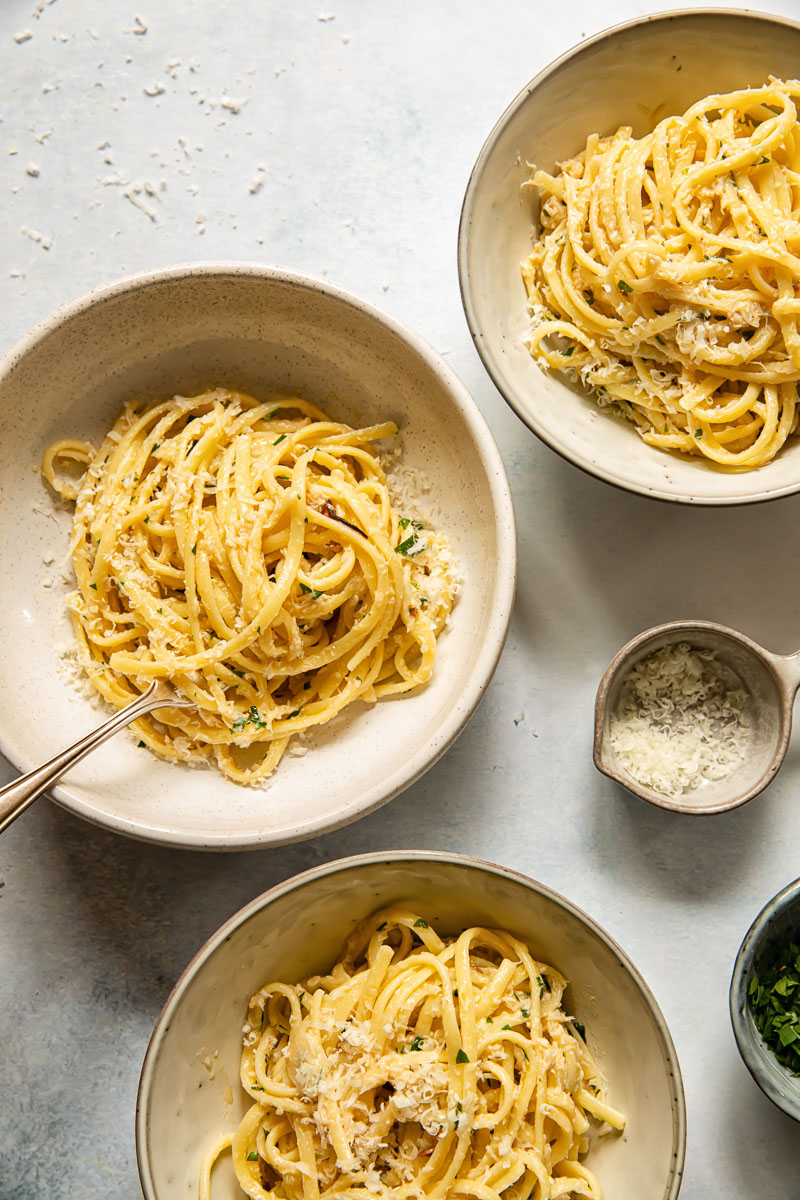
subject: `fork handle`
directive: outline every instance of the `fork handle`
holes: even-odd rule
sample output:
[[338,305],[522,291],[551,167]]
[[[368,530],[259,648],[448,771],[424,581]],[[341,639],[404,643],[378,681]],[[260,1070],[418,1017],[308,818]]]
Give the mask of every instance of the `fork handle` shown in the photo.
[[115,713],[104,723],[68,748],[45,763],[14,780],[0,790],[0,833],[41,794],[61,777],[65,772],[121,729],[148,712],[160,707],[168,706],[171,702],[160,696],[153,697],[158,685],[155,681],[142,695]]

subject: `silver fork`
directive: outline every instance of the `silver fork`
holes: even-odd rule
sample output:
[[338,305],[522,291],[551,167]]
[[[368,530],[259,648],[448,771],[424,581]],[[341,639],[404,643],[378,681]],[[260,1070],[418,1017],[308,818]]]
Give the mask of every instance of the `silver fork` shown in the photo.
[[47,762],[14,780],[0,790],[0,833],[43,792],[60,779],[65,772],[121,729],[142,715],[161,707],[194,707],[193,702],[179,697],[169,684],[156,680],[142,695],[115,713],[99,727]]

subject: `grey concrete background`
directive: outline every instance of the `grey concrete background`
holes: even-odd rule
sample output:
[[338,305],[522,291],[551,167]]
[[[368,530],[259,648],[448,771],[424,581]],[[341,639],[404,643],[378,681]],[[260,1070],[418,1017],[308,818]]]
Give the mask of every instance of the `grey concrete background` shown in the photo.
[[[727,1015],[727,988],[737,946],[762,903],[800,872],[800,750],[794,748],[779,779],[761,799],[729,816],[698,820],[659,812],[629,797],[594,772],[590,756],[593,698],[601,673],[623,641],[656,621],[691,615],[728,622],[781,652],[800,646],[800,569],[796,552],[800,497],[737,511],[689,511],[622,494],[577,472],[538,443],[503,405],[473,350],[459,301],[455,253],[459,208],[471,166],[491,125],[512,96],[545,62],[599,27],[661,7],[646,0],[562,0],[556,5],[535,0],[372,0],[241,0],[237,6],[194,0],[3,0],[0,12],[0,344],[4,348],[58,304],[128,272],[199,258],[255,260],[323,276],[366,297],[426,336],[465,380],[491,424],[511,476],[519,522],[520,582],[511,635],[497,675],[476,717],[451,752],[418,784],[377,814],[341,831],[292,848],[227,857],[176,851],[131,843],[84,824],[43,800],[1,837],[0,855],[0,1200],[133,1200],[140,1195],[132,1136],[136,1085],[149,1033],[174,980],[203,940],[233,911],[273,883],[325,859],[381,848],[423,847],[477,854],[529,873],[588,909],[630,953],[656,994],[675,1038],[688,1095],[689,1137],[683,1200],[800,1197],[799,1128],[762,1097],[737,1056]],[[772,0],[773,12],[800,16],[796,0]],[[0,763],[0,783],[15,772]]]

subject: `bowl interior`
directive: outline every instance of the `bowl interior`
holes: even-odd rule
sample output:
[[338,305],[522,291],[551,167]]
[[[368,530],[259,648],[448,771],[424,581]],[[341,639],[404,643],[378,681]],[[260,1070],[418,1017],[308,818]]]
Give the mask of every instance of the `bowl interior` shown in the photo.
[[[143,1068],[137,1122],[139,1164],[147,1200],[174,1200],[196,1193],[200,1160],[217,1136],[234,1129],[247,1106],[238,1088],[241,1030],[249,996],[271,978],[295,980],[333,964],[344,940],[360,919],[388,903],[407,899],[441,932],[457,933],[473,923],[508,928],[525,938],[539,957],[554,964],[571,981],[566,1000],[586,1026],[588,1042],[607,1080],[610,1103],[626,1112],[629,1122],[623,1135],[598,1139],[587,1159],[609,1197],[635,1194],[638,1200],[666,1200],[677,1195],[683,1159],[684,1120],[682,1087],[674,1050],[656,1003],[619,949],[581,913],[546,889],[498,867],[429,856],[371,856],[319,868],[253,902],[212,938],[182,978],[161,1016]],[[214,1194],[222,1200],[234,1200],[238,1193],[228,1160],[215,1169]]]
[[[733,807],[751,797],[771,780],[785,753],[790,731],[782,697],[775,674],[754,644],[734,631],[710,624],[682,622],[639,636],[630,649],[623,648],[601,684],[598,701],[602,695],[602,717],[599,721],[597,748],[598,766],[635,794],[657,805],[685,812],[713,812]],[[632,778],[615,753],[609,730],[626,680],[637,663],[662,648],[686,642],[694,649],[707,649],[716,653],[718,666],[728,687],[744,690],[751,725],[743,760],[721,780],[709,780],[677,797],[669,797]]]
[[781,1109],[796,1120],[800,1122],[800,1078],[792,1075],[781,1066],[764,1043],[755,1022],[747,999],[749,986],[758,960],[771,944],[786,937],[800,938],[800,880],[796,880],[767,904],[749,930],[737,957],[731,985],[730,1000],[731,1019],[738,1047],[747,1068],[764,1093]]
[[300,392],[353,425],[394,418],[401,428],[399,471],[417,514],[448,535],[464,582],[439,648],[433,681],[411,696],[350,711],[310,736],[311,754],[285,757],[266,790],[238,787],[217,773],[159,761],[122,733],[70,771],[56,797],[84,816],[136,836],[188,845],[247,846],[292,840],[347,821],[379,805],[410,783],[441,754],[464,725],[494,669],[510,615],[515,573],[513,514],[504,469],[490,434],[468,393],[428,347],[367,306],[329,287],[264,269],[208,266],[127,280],[52,318],[0,363],[0,401],[5,430],[0,449],[0,555],[15,571],[0,573],[0,691],[15,698],[0,715],[0,748],[19,767],[28,769],[98,725],[104,712],[80,692],[63,652],[74,644],[63,604],[72,570],[67,553],[71,511],[55,499],[36,470],[48,443],[67,435],[96,441],[109,428],[126,398],[189,394],[216,385],[241,387],[261,397],[281,389]]
[[667,115],[680,112],[707,94],[762,84],[771,75],[795,79],[800,59],[800,25],[756,14],[708,11],[651,17],[606,33],[578,47],[538,75],[513,101],[490,134],[474,167],[465,198],[459,240],[459,266],[464,307],[476,345],[496,385],[523,421],[551,447],[587,471],[630,490],[677,501],[711,504],[748,502],[791,492],[800,487],[800,440],[791,439],[774,461],[756,471],[736,473],[646,446],[629,422],[597,407],[592,399],[554,374],[541,372],[524,345],[529,328],[520,264],[529,255],[538,208],[533,188],[520,192],[533,164],[548,170],[581,150],[590,132],[608,134],[627,124],[640,137]]

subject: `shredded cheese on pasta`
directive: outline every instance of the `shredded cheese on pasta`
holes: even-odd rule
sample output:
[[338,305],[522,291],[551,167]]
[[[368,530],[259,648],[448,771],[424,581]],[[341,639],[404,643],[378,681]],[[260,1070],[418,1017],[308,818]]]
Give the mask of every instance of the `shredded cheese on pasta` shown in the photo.
[[375,913],[356,929],[331,973],[292,984],[270,981],[252,997],[244,1029],[241,1082],[253,1102],[234,1134],[222,1138],[208,1153],[201,1170],[200,1200],[209,1200],[212,1165],[229,1145],[237,1180],[250,1200],[314,1200],[337,1197],[448,1198],[539,1200],[581,1196],[601,1200],[597,1177],[579,1160],[587,1152],[591,1128],[624,1129],[625,1118],[608,1105],[602,1080],[577,1022],[565,1012],[562,1002],[566,981],[553,967],[537,961],[523,942],[506,931],[471,927],[454,939],[443,938],[418,914],[400,904]]
[[[87,443],[63,439],[47,449],[42,474],[63,497],[76,500],[71,547],[78,587],[69,602],[83,665],[92,684],[115,708],[130,702],[155,679],[166,679],[197,709],[162,709],[133,723],[139,738],[163,758],[214,762],[235,782],[253,783],[271,774],[293,735],[328,721],[355,700],[370,702],[419,687],[431,677],[436,646],[453,602],[449,549],[442,537],[394,510],[382,464],[370,443],[398,432],[393,422],[358,430],[334,421],[302,398],[279,396],[262,403],[245,394],[220,389],[145,406],[129,403],[97,452]],[[75,462],[86,473],[78,490],[65,473]]]
[[797,384],[800,377],[800,133],[797,112],[800,82],[772,80],[766,86],[705,97],[679,116],[663,119],[649,135],[636,140],[627,126],[604,138],[592,133],[580,155],[562,163],[554,175],[535,169],[529,182],[542,192],[541,227],[533,252],[522,268],[532,314],[531,352],[544,369],[571,369],[603,404],[613,404],[634,422],[644,441],[662,449],[700,455],[726,468],[751,469],[769,462],[797,427]]

